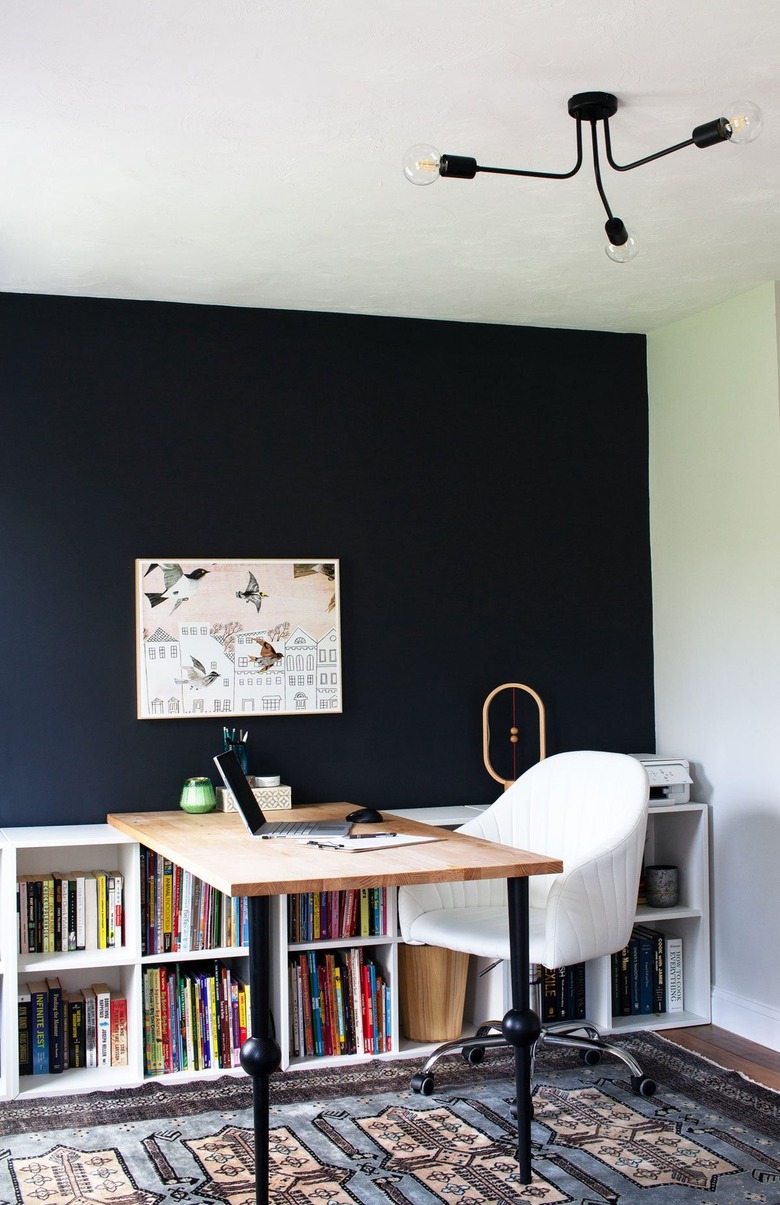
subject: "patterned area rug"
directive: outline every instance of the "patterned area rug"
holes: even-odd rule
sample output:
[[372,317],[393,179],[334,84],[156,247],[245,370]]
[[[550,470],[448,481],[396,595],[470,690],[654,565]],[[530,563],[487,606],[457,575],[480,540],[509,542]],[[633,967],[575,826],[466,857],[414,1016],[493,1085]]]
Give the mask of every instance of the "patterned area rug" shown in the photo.
[[[278,1075],[272,1080],[272,1202],[287,1205],[350,1205],[519,1202],[638,1205],[640,1197],[657,1205],[780,1204],[780,1096],[717,1067],[650,1033],[622,1039],[660,1088],[650,1101],[632,1095],[623,1066],[610,1059],[590,1070],[564,1050],[545,1051],[535,1073],[534,1182],[526,1187],[517,1182],[510,1103],[511,1060],[495,1054],[475,1069],[455,1058],[437,1064],[437,1093],[428,1099],[412,1095],[407,1084],[414,1064],[402,1060]],[[226,1076],[214,1081],[168,1087],[154,1082],[133,1090],[6,1104],[0,1112],[0,1205],[156,1205],[160,1203],[254,1205],[251,1087],[246,1079]]]

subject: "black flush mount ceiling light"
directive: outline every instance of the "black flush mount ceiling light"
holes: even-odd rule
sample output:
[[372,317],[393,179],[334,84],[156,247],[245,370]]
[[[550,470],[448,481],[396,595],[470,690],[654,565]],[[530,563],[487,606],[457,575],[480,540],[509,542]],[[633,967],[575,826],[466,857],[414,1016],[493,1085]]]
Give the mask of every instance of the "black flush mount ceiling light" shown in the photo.
[[627,164],[619,164],[613,159],[609,121],[618,111],[618,99],[610,93],[594,91],[573,95],[568,102],[568,113],[576,122],[576,163],[570,171],[558,173],[482,166],[474,158],[440,153],[434,148],[426,145],[413,146],[404,157],[403,165],[406,178],[416,185],[428,185],[440,177],[464,179],[473,179],[477,173],[531,177],[546,179],[568,179],[576,175],[582,165],[582,124],[590,122],[595,183],[607,216],[605,226],[608,242],[605,249],[609,259],[619,263],[627,262],[636,255],[638,248],[637,240],[620,219],[613,214],[603,186],[599,156],[598,125],[602,123],[605,155],[610,167],[619,172],[630,170],[692,145],[703,148],[723,142],[746,143],[758,138],[762,125],[762,116],[758,107],[750,101],[738,101],[729,107],[726,115],[696,127],[689,139]]

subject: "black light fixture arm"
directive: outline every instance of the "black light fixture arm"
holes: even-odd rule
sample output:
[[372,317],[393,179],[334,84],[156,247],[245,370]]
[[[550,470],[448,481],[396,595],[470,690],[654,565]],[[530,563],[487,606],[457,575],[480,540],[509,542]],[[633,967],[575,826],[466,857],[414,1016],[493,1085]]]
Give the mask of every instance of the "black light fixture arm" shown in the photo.
[[613,214],[606,196],[602,181],[598,151],[598,145],[597,126],[595,120],[591,126],[594,173],[597,189],[607,215],[608,219],[613,219]]
[[442,176],[458,178],[473,178],[477,172],[484,173],[550,179],[568,179],[577,174],[582,166],[583,159],[581,122],[577,120],[576,141],[577,156],[575,166],[568,172],[558,173],[491,167],[477,164],[476,160],[460,156],[442,154],[440,171]]
[[[441,176],[461,176],[461,170],[468,165],[469,173],[468,179],[472,181],[477,171],[484,171],[493,176],[533,176],[538,180],[570,180],[571,176],[575,176],[582,165],[582,131],[580,122],[577,122],[577,156],[575,165],[571,171],[521,171],[519,167],[486,167],[477,163],[476,159],[465,159],[463,155],[441,154]],[[470,165],[474,165],[474,172],[470,171]]]
[[661,158],[691,145],[711,145],[707,144],[696,143],[692,137],[675,145],[627,164],[621,165],[615,161],[612,154],[609,121],[605,119],[604,126],[604,136],[606,156],[609,164],[614,170],[622,172],[630,170]]

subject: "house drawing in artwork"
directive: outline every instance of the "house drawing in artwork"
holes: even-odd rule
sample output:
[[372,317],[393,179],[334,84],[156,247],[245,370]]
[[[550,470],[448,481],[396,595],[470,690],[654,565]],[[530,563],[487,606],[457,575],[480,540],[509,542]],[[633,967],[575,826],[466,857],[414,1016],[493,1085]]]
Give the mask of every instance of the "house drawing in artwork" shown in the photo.
[[[338,632],[332,627],[319,641],[299,626],[285,639],[268,642],[265,630],[236,633],[230,653],[206,623],[181,623],[174,635],[160,627],[144,641],[142,670],[149,713],[154,716],[297,714],[339,710],[341,705],[341,659]],[[270,648],[272,655],[262,656],[265,648]]]

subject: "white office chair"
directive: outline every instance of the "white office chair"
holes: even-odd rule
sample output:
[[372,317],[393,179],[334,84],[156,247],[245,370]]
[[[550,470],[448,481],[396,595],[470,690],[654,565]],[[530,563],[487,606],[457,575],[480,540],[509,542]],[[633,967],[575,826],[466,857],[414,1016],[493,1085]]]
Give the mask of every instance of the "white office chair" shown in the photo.
[[[490,808],[458,830],[466,834],[556,857],[564,863],[563,873],[529,878],[530,924],[530,962],[554,969],[612,954],[628,944],[635,916],[646,824],[649,791],[647,775],[639,761],[626,755],[592,751],[557,754],[536,764],[511,785]],[[502,879],[406,886],[399,889],[398,904],[402,941],[411,944],[425,944],[496,959],[509,958],[509,944],[506,883]],[[539,1043],[576,1046],[587,1065],[598,1063],[603,1052],[614,1054],[629,1067],[632,1089],[642,1096],[651,1097],[656,1086],[627,1051],[603,1041],[594,1025],[582,1021],[543,1028]],[[490,1020],[481,1025],[475,1036],[439,1045],[412,1080],[412,1089],[429,1096],[434,1090],[433,1065],[444,1054],[460,1051],[469,1063],[481,1062],[487,1049],[507,1045],[499,1021]]]

